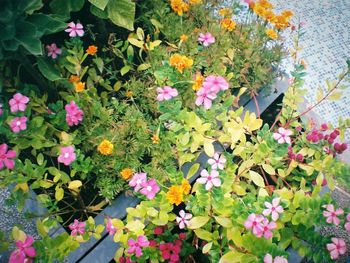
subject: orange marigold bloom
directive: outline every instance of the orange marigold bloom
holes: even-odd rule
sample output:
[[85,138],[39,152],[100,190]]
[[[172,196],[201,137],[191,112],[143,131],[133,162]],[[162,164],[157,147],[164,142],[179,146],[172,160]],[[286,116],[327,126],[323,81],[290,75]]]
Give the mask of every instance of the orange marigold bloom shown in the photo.
[[259,4],[262,8],[267,9],[272,9],[273,7],[273,6],[269,1],[265,0],[259,0],[257,3],[258,6]]
[[184,34],[183,33],[180,37],[180,40],[184,42],[185,41],[188,39],[188,36]]
[[279,15],[280,16],[276,16],[273,22],[273,23],[277,29],[284,29],[288,27],[289,27],[290,23],[289,25],[289,19],[286,18],[286,17]]
[[202,86],[204,79],[204,78],[201,74],[200,72],[197,72],[195,76],[194,83],[192,87],[193,90],[198,91]]
[[126,97],[131,98],[133,96],[133,92],[132,91],[128,91],[125,93]]
[[233,31],[235,29],[236,25],[236,23],[230,19],[228,18],[226,18],[222,20],[221,23],[221,27],[222,27],[228,30],[229,31]]
[[180,16],[182,16],[185,11],[186,13],[189,9],[189,5],[182,0],[170,0],[171,7],[173,10],[174,11]]
[[289,19],[295,14],[291,11],[289,10],[285,10],[281,12],[281,16],[283,16],[287,18],[288,19]]
[[266,33],[269,38],[273,39],[277,39],[278,37],[277,31],[276,33],[273,29],[266,29],[265,33]]
[[179,72],[183,73],[183,70],[186,68],[190,68],[193,64],[193,60],[185,56],[183,56],[179,54],[175,54],[170,57],[170,62],[169,60],[170,65],[175,67]]
[[155,135],[153,135],[151,139],[152,139],[153,144],[158,144],[160,140],[159,136]]
[[97,51],[98,47],[97,49],[97,46],[93,45],[90,45],[86,51],[87,54],[91,55],[95,55]]
[[184,195],[185,195],[189,194],[191,189],[191,186],[188,181],[189,180],[183,179],[181,185]]
[[270,10],[266,10],[263,15],[264,19],[270,22],[273,22],[276,16],[274,12]]
[[167,200],[172,204],[174,204],[179,205],[182,201],[183,203],[183,190],[181,186],[175,185],[170,187],[166,195]]
[[254,13],[258,14],[257,15],[262,17],[264,14],[266,10],[265,8],[260,5],[256,4],[253,9]]
[[120,173],[121,177],[125,180],[129,180],[132,176],[133,174],[133,170],[129,168],[127,168],[123,169]]
[[98,146],[98,151],[102,154],[104,155],[108,155],[112,154],[114,146],[113,145],[109,140],[104,139]]
[[75,91],[77,92],[81,92],[85,90],[85,83],[83,82],[76,82],[78,83],[74,83]]
[[73,83],[78,82],[80,81],[80,77],[76,75],[71,75],[69,78],[69,82]]

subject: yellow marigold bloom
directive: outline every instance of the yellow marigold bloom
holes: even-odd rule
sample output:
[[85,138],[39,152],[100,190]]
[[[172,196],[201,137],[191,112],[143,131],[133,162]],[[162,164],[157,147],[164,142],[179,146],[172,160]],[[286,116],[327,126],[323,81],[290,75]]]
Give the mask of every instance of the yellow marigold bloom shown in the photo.
[[273,6],[269,1],[265,0],[259,0],[257,4],[261,6],[262,8],[267,9],[272,9],[273,7]]
[[133,174],[133,170],[129,168],[127,168],[123,169],[120,173],[121,177],[125,180],[129,180],[132,176]]
[[113,148],[114,147],[112,143],[108,140],[104,139],[98,146],[98,150],[101,154],[105,155],[109,155],[112,154]]
[[200,28],[196,27],[193,31],[193,33],[198,33],[202,30]]
[[277,39],[278,37],[277,31],[276,33],[273,29],[266,29],[266,31],[265,31],[268,37],[272,39]]
[[133,96],[133,92],[132,91],[128,91],[125,93],[126,97],[132,98],[131,97]]
[[253,9],[254,13],[258,14],[257,15],[262,17],[264,14],[266,10],[265,8],[264,8],[260,5],[256,4]]
[[193,60],[185,56],[183,56],[179,54],[175,54],[170,57],[170,62],[169,60],[170,65],[175,67],[179,72],[183,73],[183,70],[186,68],[190,68],[193,64]]
[[219,10],[219,14],[223,17],[224,17],[231,14],[231,9],[227,8],[223,8]]
[[91,55],[95,55],[97,51],[98,47],[97,49],[97,46],[93,45],[90,45],[86,51],[87,54]]
[[201,87],[203,83],[204,79],[204,78],[201,74],[200,72],[197,72],[195,76],[194,83],[192,87],[193,90],[198,91]]
[[182,16],[183,14],[183,12],[187,12],[189,9],[189,5],[182,0],[170,0],[171,7],[175,13],[176,12],[179,16]]
[[75,90],[76,92],[80,92],[84,91],[85,87],[85,83],[83,82],[76,82],[78,83],[74,83]]
[[289,19],[295,14],[291,11],[289,10],[285,10],[281,12],[281,16],[283,16],[287,18],[288,19]]
[[185,195],[189,194],[191,189],[191,186],[188,181],[189,180],[183,179],[181,185],[184,195]]
[[189,2],[191,5],[200,4],[202,3],[202,0],[189,0]]
[[153,144],[158,144],[160,140],[159,136],[155,135],[153,135],[151,139],[152,139]]
[[235,29],[236,25],[236,23],[230,19],[228,18],[226,18],[222,20],[221,23],[221,27],[222,27],[228,30],[229,31],[233,31]]
[[69,78],[69,82],[73,83],[78,82],[80,81],[80,77],[76,75],[71,75]]
[[273,23],[277,29],[284,29],[288,27],[289,27],[290,23],[289,25],[289,18],[285,17],[286,16],[278,15],[280,16],[276,16],[273,22]]
[[170,187],[166,195],[168,201],[172,204],[174,204],[179,205],[182,201],[183,203],[183,190],[181,186],[175,185]]
[[184,42],[185,41],[188,39],[188,36],[184,34],[183,33],[180,37],[180,40]]
[[270,10],[266,10],[263,15],[263,18],[268,21],[271,22],[273,22],[276,16],[274,12]]

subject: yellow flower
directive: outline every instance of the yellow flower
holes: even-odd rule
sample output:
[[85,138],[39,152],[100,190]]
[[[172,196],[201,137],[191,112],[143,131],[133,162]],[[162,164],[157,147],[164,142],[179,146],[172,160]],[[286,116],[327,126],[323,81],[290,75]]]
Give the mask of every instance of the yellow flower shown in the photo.
[[153,135],[151,139],[152,139],[153,144],[158,144],[160,140],[159,136],[155,135]]
[[194,83],[192,87],[193,90],[198,91],[201,87],[203,83],[204,79],[204,78],[201,74],[200,72],[197,72],[195,76]]
[[281,16],[283,16],[287,18],[288,19],[289,19],[294,15],[292,11],[288,10],[285,10],[281,12]]
[[219,14],[223,17],[227,16],[231,14],[231,9],[227,8],[223,8],[219,10]]
[[189,5],[182,0],[170,0],[171,7],[173,10],[174,11],[180,16],[184,15],[183,14],[183,12],[187,12],[189,9]]
[[263,16],[266,10],[265,8],[260,5],[256,4],[253,9],[254,12],[259,16]]
[[202,0],[189,0],[189,2],[191,5],[200,4],[202,3]]
[[259,4],[262,8],[267,9],[272,9],[273,7],[273,6],[269,1],[265,0],[259,0],[257,3],[258,6]]
[[105,155],[109,155],[112,154],[113,148],[114,147],[112,143],[108,140],[104,139],[98,146],[98,150],[101,154]]
[[69,78],[69,82],[73,83],[78,82],[80,81],[80,77],[76,75],[71,75]]
[[183,70],[186,68],[190,68],[193,64],[193,60],[185,56],[183,56],[179,54],[175,54],[170,57],[170,62],[169,60],[170,65],[175,67],[179,72],[183,73]]
[[74,83],[75,90],[76,92],[80,92],[84,91],[85,87],[85,83],[83,82],[76,82],[78,83]]
[[185,195],[189,194],[191,189],[191,186],[188,181],[189,180],[183,179],[181,184],[182,190],[184,194]]
[[127,91],[125,95],[127,95],[125,96],[131,98],[133,96],[133,92],[131,91]]
[[127,168],[123,169],[120,173],[121,177],[125,180],[129,180],[132,176],[133,174],[133,170],[129,168]]
[[221,27],[222,27],[228,30],[229,31],[233,31],[235,29],[236,25],[236,23],[230,19],[228,18],[226,18],[222,20],[221,23]]
[[276,32],[272,29],[266,29],[265,33],[266,33],[269,38],[274,39],[274,40],[278,38],[278,36],[277,32]]
[[284,16],[280,15],[278,16],[276,16],[273,22],[272,22],[277,29],[284,29],[288,27],[289,27],[289,19]]
[[268,21],[270,22],[274,21],[274,20],[276,16],[274,12],[270,10],[266,10],[263,15],[263,18]]
[[172,204],[174,204],[179,205],[183,200],[183,190],[181,186],[175,185],[170,187],[166,195],[168,201]]
[[184,42],[185,41],[188,39],[188,36],[184,34],[183,33],[180,37],[180,40]]
[[86,51],[87,54],[91,55],[95,55],[97,51],[98,48],[94,45],[90,45]]

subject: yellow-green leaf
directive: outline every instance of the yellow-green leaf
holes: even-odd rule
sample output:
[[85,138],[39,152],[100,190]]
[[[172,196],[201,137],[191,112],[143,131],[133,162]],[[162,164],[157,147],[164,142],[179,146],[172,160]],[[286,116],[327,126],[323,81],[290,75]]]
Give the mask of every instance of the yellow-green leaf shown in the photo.
[[64,191],[63,188],[59,187],[57,189],[56,187],[55,195],[55,199],[58,201],[62,200],[64,195]]
[[12,230],[12,235],[13,239],[17,241],[19,240],[23,242],[24,242],[26,238],[26,234],[16,226],[14,226]]
[[262,166],[265,171],[269,174],[271,175],[275,175],[275,171],[273,167],[271,165],[267,164],[263,164]]
[[200,164],[198,163],[194,163],[196,164],[193,164],[189,170],[187,175],[186,178],[191,178],[198,170],[200,166]]
[[219,216],[215,217],[215,220],[222,226],[227,228],[232,227],[232,222],[230,218],[227,218],[222,216]]
[[208,216],[196,216],[198,217],[193,217],[189,222],[188,228],[193,229],[197,229],[201,227],[207,223],[209,221],[210,217]]
[[82,182],[79,180],[73,180],[75,181],[71,181],[68,186],[69,189],[77,189],[82,186]]
[[211,140],[205,140],[204,143],[204,150],[206,154],[210,157],[212,157],[214,155],[215,151],[213,144]]
[[261,175],[254,171],[250,170],[249,172],[250,178],[254,183],[255,184],[260,187],[265,187],[265,185],[263,177]]
[[214,243],[210,242],[208,243],[203,247],[202,252],[204,254],[208,253],[210,250],[213,244]]
[[238,252],[234,250],[232,250],[224,255],[220,258],[219,263],[245,263],[242,260],[242,258],[245,254]]
[[142,64],[137,67],[137,71],[143,71],[151,67],[151,65],[147,63],[144,63]]
[[197,237],[198,237],[203,240],[207,241],[211,241],[213,239],[212,235],[213,234],[208,231],[203,229],[198,228],[200,229],[195,229],[194,231]]

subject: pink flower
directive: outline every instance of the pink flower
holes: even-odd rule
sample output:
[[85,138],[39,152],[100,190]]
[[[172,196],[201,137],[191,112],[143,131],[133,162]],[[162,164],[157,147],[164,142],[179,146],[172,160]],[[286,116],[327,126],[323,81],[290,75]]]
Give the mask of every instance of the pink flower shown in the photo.
[[215,153],[213,157],[208,160],[208,162],[211,166],[212,169],[215,170],[219,169],[222,170],[224,169],[224,166],[226,162],[226,157],[225,159],[224,155],[219,155],[219,153]]
[[0,103],[0,117],[3,113],[3,108],[2,110],[3,104]]
[[69,104],[65,105],[66,115],[66,121],[69,126],[77,125],[82,121],[84,113],[83,112],[75,103],[74,101],[71,101]]
[[281,126],[278,130],[278,133],[273,133],[273,138],[278,141],[279,144],[287,143],[290,144],[291,142],[291,140],[289,136],[292,135],[292,131],[285,129],[282,127]]
[[330,255],[331,259],[335,260],[336,259],[341,255],[345,254],[346,250],[346,245],[343,239],[337,238],[332,238],[332,243],[327,244],[327,249],[330,253]]
[[146,236],[141,235],[140,237],[139,235],[136,241],[134,239],[130,238],[127,243],[129,247],[126,253],[133,254],[135,253],[136,257],[140,257],[142,254],[142,247],[146,247],[149,246],[149,241],[148,241]]
[[181,210],[178,217],[176,217],[176,221],[179,225],[180,230],[181,229],[185,229],[184,228],[189,225],[189,221],[187,220],[190,220],[192,218],[192,214],[188,213],[184,213],[186,212],[183,210]]
[[324,207],[328,210],[323,212],[323,216],[327,218],[326,221],[327,223],[331,224],[333,221],[333,224],[338,225],[339,225],[340,221],[340,219],[336,216],[338,215],[342,215],[344,212],[341,208],[335,209],[333,205],[334,204],[329,204],[324,206]]
[[249,230],[252,229],[254,235],[261,237],[264,231],[262,224],[261,224],[264,219],[265,218],[261,215],[257,215],[253,213],[254,214],[250,214],[244,224],[245,228]]
[[204,108],[207,109],[211,108],[212,104],[212,100],[216,98],[216,94],[212,93],[210,90],[203,87],[201,89],[197,91],[196,95],[197,97],[195,103],[197,106],[204,105]]
[[79,222],[79,220],[75,219],[73,223],[69,225],[69,229],[73,232],[71,232],[71,236],[77,236],[77,234],[83,235],[85,233],[85,229],[86,223],[84,222]]
[[117,230],[114,226],[112,221],[113,220],[109,218],[107,221],[106,226],[106,231],[110,234],[108,235],[113,235],[115,234]]
[[61,49],[57,47],[55,43],[50,44],[52,45],[48,45],[46,46],[47,52],[47,56],[50,57],[51,55],[52,59],[56,59],[58,55],[59,55],[63,52],[62,51]]
[[119,263],[136,263],[130,259],[130,257],[120,257],[119,259]]
[[221,180],[220,180],[218,171],[214,170],[212,170],[210,174],[209,174],[207,170],[205,170],[205,169],[201,171],[201,177],[196,181],[201,184],[206,184],[205,189],[208,190],[212,189],[213,186],[219,187],[221,184]]
[[24,117],[17,117],[12,120],[10,124],[10,126],[11,130],[15,133],[19,133],[22,130],[26,130],[27,126],[26,125],[27,117],[23,116]]
[[72,146],[68,146],[66,147],[62,147],[61,149],[61,153],[58,157],[58,162],[63,163],[64,163],[64,165],[68,166],[76,159],[76,155],[74,151],[74,147]]
[[158,192],[160,189],[160,188],[157,183],[155,179],[152,179],[146,182],[141,183],[142,190],[141,188],[140,193],[144,195],[149,199],[152,200]]
[[207,47],[212,44],[215,43],[215,37],[210,33],[208,32],[204,34],[202,33],[199,34],[198,41],[202,43],[203,45],[203,46]]
[[208,89],[212,92],[216,94],[217,93],[220,91],[223,91],[228,89],[229,87],[229,85],[227,81],[223,77],[219,76],[209,75],[211,76],[206,77],[203,83],[202,87],[206,89]]
[[271,214],[271,217],[273,221],[277,221],[279,217],[279,213],[281,213],[284,211],[283,207],[279,205],[280,201],[280,198],[274,198],[272,201],[272,203],[264,202],[266,208],[268,208],[264,210],[263,213],[264,216],[267,216]]
[[169,86],[165,86],[162,88],[159,87],[155,90],[157,90],[158,95],[156,99],[158,101],[169,100],[178,95],[178,92],[176,88],[173,88]]
[[350,213],[349,213],[346,218],[347,221],[344,226],[346,230],[346,231],[350,232]]
[[13,98],[9,100],[10,109],[12,113],[19,111],[25,111],[26,107],[26,105],[29,101],[29,98],[25,96],[20,93],[15,93],[17,94],[14,94]]
[[68,32],[70,37],[76,37],[77,35],[81,37],[84,35],[83,25],[79,23],[75,24],[74,22],[70,22],[67,29],[65,29],[65,32]]
[[288,260],[286,258],[279,256],[275,257],[275,259],[273,259],[272,255],[268,254],[266,254],[264,258],[264,261],[262,262],[267,263],[288,263]]
[[142,184],[146,182],[147,180],[147,174],[145,173],[135,173],[129,183],[129,186],[134,187],[134,191],[137,192],[142,188]]
[[17,241],[16,244],[17,249],[12,252],[9,261],[9,263],[13,263],[32,262],[32,260],[36,255],[36,251],[34,247],[32,246],[34,242],[34,240],[32,236],[27,236],[24,242],[20,240]]
[[16,152],[12,150],[8,150],[8,145],[6,144],[1,144],[0,147],[0,171],[5,165],[9,170],[13,169],[15,164],[14,160],[12,160],[10,159],[16,158]]
[[[263,234],[264,238],[269,239],[273,236],[273,233],[270,231],[277,228],[277,224],[274,221],[270,222],[269,223],[268,219],[264,218],[264,220],[262,222]],[[258,235],[257,235],[258,237],[260,236]]]

